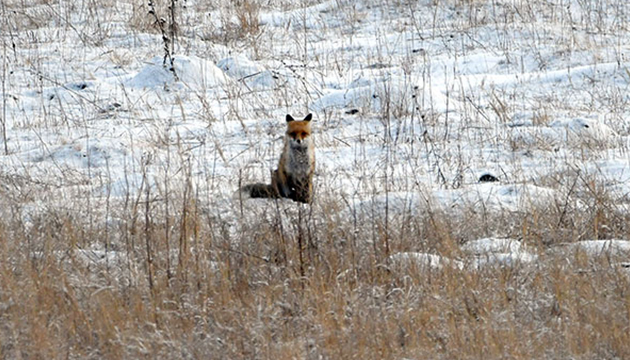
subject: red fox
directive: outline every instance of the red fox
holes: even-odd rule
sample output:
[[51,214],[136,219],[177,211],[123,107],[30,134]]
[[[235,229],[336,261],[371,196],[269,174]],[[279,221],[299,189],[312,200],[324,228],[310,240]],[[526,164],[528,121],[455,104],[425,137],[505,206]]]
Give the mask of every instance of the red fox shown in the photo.
[[315,166],[315,158],[314,143],[311,134],[311,124],[312,114],[309,113],[302,121],[297,121],[290,115],[286,115],[287,129],[284,139],[283,151],[280,157],[277,169],[273,172],[271,184],[251,184],[243,187],[243,191],[253,198],[289,198],[297,202],[308,203],[312,202],[313,192],[312,183]]

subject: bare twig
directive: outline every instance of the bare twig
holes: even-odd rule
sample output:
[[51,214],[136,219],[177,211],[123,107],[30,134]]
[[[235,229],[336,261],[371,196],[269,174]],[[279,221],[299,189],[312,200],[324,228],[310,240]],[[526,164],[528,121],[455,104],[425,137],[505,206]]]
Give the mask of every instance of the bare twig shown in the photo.
[[[166,24],[166,19],[159,17],[156,11],[155,6],[153,0],[149,0],[148,7],[149,5],[149,14],[154,17],[156,26],[158,27],[161,33],[164,46],[163,66],[166,66],[168,61],[169,66],[168,70],[172,72],[176,81],[180,80],[176,72],[174,65],[173,53],[171,45],[173,39],[168,36],[165,26]],[[174,29],[173,18],[169,27],[171,30],[171,34],[174,34]],[[171,14],[174,18],[174,6],[172,6]]]

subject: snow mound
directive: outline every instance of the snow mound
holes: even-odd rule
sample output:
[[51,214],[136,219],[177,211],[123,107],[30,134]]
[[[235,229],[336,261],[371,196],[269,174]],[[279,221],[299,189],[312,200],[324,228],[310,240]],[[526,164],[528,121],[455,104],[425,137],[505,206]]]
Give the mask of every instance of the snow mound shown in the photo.
[[[415,100],[416,98],[417,86],[410,80],[402,76],[386,74],[372,78],[369,74],[359,76],[344,88],[329,90],[326,94],[312,103],[311,108],[316,111],[322,111],[328,109],[359,108],[366,109],[376,113],[381,112],[388,107],[394,106],[402,112],[412,112],[417,105]],[[432,91],[432,99],[438,104],[446,103],[441,100],[440,91]]]
[[450,267],[458,269],[463,269],[463,264],[459,261],[451,259],[438,255],[419,252],[402,252],[391,255],[388,259],[392,266],[397,269],[410,269],[408,268],[423,270],[439,270],[445,267]]
[[318,28],[326,25],[330,26],[330,24],[326,24],[317,16],[312,16],[315,14],[329,12],[339,6],[339,2],[336,0],[331,0],[308,7],[301,7],[295,10],[283,12],[276,11],[270,12],[261,12],[259,16],[259,25],[268,25],[276,27],[283,27],[292,26],[300,28],[300,27],[304,26],[308,29]]
[[599,142],[604,143],[613,140],[617,135],[615,131],[603,122],[591,119],[577,118],[572,119],[562,119],[553,121],[550,125],[550,127],[560,129],[566,129],[567,141],[590,142]]
[[350,209],[354,215],[365,217],[383,217],[386,211],[391,215],[417,214],[430,204],[435,209],[434,205],[448,212],[473,208],[488,211],[506,211],[515,212],[532,207],[543,208],[552,204],[557,195],[554,190],[529,184],[499,184],[495,182],[476,184],[459,189],[434,189],[428,198],[416,192],[392,192],[386,195],[381,194],[365,200],[355,202]]
[[95,168],[106,167],[112,156],[119,160],[119,156],[126,156],[126,150],[121,148],[114,140],[105,138],[106,139],[91,139],[87,141],[84,139],[80,139],[71,143],[61,145],[47,149],[39,149],[23,154],[25,161],[29,159],[37,163],[47,163],[51,162],[57,165],[62,165],[71,166],[75,168]]
[[522,253],[490,253],[483,255],[478,255],[473,261],[473,267],[479,269],[488,266],[511,267],[519,265],[531,264],[535,262],[538,258],[536,255],[524,252]]
[[258,88],[269,88],[275,86],[277,76],[260,65],[243,56],[236,56],[234,57],[228,57],[221,60],[217,63],[217,67],[230,77],[238,81],[244,81],[248,86]]
[[617,255],[630,255],[630,241],[626,240],[585,240],[570,244],[573,248],[585,251],[588,255],[600,255],[604,254]]
[[512,252],[516,253],[522,251],[522,247],[520,242],[513,239],[491,238],[485,238],[483,239],[473,240],[466,243],[460,248],[465,252],[473,254],[484,254],[489,252],[494,253],[508,253]]
[[449,190],[439,190],[434,193],[435,197],[445,209],[461,207],[463,205],[466,207],[482,207],[489,210],[502,211],[515,211],[532,206],[535,207],[544,207],[550,204],[557,195],[554,190],[529,184],[511,184],[481,183],[465,189]]
[[[173,66],[180,83],[188,87],[195,89],[206,89],[220,86],[226,83],[228,79],[222,71],[213,63],[194,56],[186,56],[178,55],[173,57]],[[149,88],[169,86],[174,86],[177,82],[173,73],[169,68],[169,64],[163,65],[163,57],[154,57],[149,64],[143,68],[128,82],[128,86],[139,88]]]
[[370,97],[376,96],[369,87],[360,87],[360,88],[337,90],[332,91],[312,103],[310,107],[316,111],[322,111],[328,109],[341,109],[351,107],[355,108],[359,107],[360,108],[369,107],[371,103]]
[[557,148],[567,143],[574,146],[593,145],[603,145],[610,146],[614,144],[614,140],[619,138],[619,135],[609,126],[600,120],[581,118],[574,118],[572,119],[558,119],[553,121],[547,126],[536,126],[529,120],[516,121],[508,125],[512,128],[512,132],[513,140],[529,145],[534,145],[538,143]]
[[482,238],[484,239],[473,240],[466,243],[461,247],[462,251],[474,257],[473,264],[475,268],[480,268],[489,265],[495,265],[512,267],[518,264],[527,264],[535,262],[538,258],[536,255],[526,251],[520,242],[514,239],[492,238]]
[[254,74],[262,72],[264,69],[260,66],[254,62],[243,56],[237,56],[233,57],[228,57],[221,60],[217,63],[217,67],[223,71],[229,76],[233,78],[242,78],[250,76]]
[[398,214],[417,214],[419,209],[421,209],[419,198],[417,193],[412,192],[393,192],[386,195],[385,194],[377,195],[369,199],[358,201],[353,204],[349,210],[360,217],[382,217],[386,211],[391,215]]

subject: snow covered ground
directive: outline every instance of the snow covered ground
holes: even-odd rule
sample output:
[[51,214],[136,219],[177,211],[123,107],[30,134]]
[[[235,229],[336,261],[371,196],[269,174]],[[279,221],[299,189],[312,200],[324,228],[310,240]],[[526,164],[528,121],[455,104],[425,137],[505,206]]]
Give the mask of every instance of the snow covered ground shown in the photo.
[[[627,153],[630,129],[628,100],[630,42],[625,24],[630,16],[626,5],[618,4],[616,13],[599,19],[591,5],[578,1],[520,6],[506,1],[495,7],[485,2],[473,2],[465,12],[456,4],[423,11],[431,2],[406,5],[368,1],[329,1],[259,8],[259,35],[243,31],[230,38],[218,36],[243,27],[238,17],[226,16],[225,8],[192,1],[180,10],[181,27],[173,48],[174,73],[163,62],[163,42],[144,7],[137,8],[121,1],[92,10],[66,1],[53,5],[36,4],[18,9],[3,35],[3,107],[6,151],[0,158],[0,172],[6,192],[29,192],[25,219],[44,202],[71,209],[75,200],[90,200],[95,210],[104,202],[136,197],[148,186],[153,194],[178,188],[190,177],[207,211],[230,217],[237,208],[263,206],[264,200],[239,201],[234,195],[241,183],[268,182],[280,150],[284,115],[314,112],[318,167],[315,179],[318,199],[345,199],[348,214],[363,211],[418,212],[430,205],[451,212],[473,207],[514,214],[570,202],[577,209],[592,210],[571,196],[576,183],[600,183],[623,210],[628,204],[630,161]],[[483,174],[493,175],[498,182],[479,182]]]

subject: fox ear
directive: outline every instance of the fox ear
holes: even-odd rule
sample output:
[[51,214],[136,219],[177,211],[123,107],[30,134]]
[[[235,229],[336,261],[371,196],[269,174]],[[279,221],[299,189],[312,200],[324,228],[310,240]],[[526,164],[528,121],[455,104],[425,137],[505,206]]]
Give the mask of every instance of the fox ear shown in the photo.
[[312,113],[309,113],[304,119],[303,121],[307,121],[308,122],[312,120]]
[[286,122],[290,122],[294,121],[294,119],[291,115],[287,114],[286,117]]

